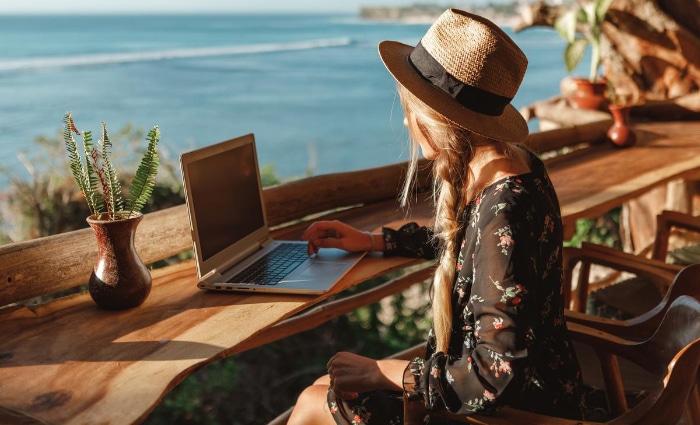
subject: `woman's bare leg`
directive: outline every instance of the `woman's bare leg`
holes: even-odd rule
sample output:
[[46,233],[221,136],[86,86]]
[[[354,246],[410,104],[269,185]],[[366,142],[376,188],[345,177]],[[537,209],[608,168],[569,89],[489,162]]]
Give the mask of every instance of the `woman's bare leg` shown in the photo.
[[327,401],[328,385],[315,384],[306,388],[300,395],[289,419],[288,425],[334,425],[335,422],[331,415]]

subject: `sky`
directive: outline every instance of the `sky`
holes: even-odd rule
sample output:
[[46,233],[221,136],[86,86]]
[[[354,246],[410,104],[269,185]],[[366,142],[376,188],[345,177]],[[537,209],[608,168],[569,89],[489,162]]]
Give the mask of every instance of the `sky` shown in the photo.
[[[149,13],[157,12],[164,13],[247,12],[344,12],[357,12],[361,6],[408,6],[418,3],[432,3],[444,6],[459,4],[483,4],[487,0],[456,0],[452,2],[445,1],[391,0],[13,0],[0,0],[0,14],[44,13],[48,14],[59,13]],[[499,3],[505,0],[491,0],[492,3]]]

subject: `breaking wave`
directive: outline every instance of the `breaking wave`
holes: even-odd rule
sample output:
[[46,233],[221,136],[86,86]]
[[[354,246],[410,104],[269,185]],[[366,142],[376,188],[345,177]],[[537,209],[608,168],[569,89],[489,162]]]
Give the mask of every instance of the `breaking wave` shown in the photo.
[[225,46],[201,48],[177,49],[147,52],[98,54],[55,57],[41,57],[6,60],[0,60],[0,72],[30,70],[38,70],[73,67],[118,64],[188,58],[221,56],[303,50],[333,47],[349,46],[354,42],[349,38],[339,38],[337,39],[325,39],[285,43],[279,43],[244,45]]

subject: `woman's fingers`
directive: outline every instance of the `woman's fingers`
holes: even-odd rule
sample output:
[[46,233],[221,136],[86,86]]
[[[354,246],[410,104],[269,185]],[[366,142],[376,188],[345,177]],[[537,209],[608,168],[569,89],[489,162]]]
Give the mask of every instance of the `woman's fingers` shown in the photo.
[[300,239],[306,240],[310,239],[313,235],[324,235],[324,237],[338,237],[338,230],[341,226],[341,223],[336,221],[319,221],[311,224],[305,231],[302,235]]
[[341,398],[348,400],[357,397],[357,393],[368,390],[372,384],[368,382],[367,377],[368,373],[373,373],[373,366],[377,362],[366,357],[346,352],[339,352],[332,357],[327,364],[327,368],[330,379],[330,388]]
[[[336,248],[348,251],[358,251],[367,250],[367,244],[369,240],[364,232],[344,223],[337,221],[319,221],[310,225],[302,235],[301,239],[309,241],[308,254],[318,253],[319,248]],[[365,239],[362,239],[363,235]]]

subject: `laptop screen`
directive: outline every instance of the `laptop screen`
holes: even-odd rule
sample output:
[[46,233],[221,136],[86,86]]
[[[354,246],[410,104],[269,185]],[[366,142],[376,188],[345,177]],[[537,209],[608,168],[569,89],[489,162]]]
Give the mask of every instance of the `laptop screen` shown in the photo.
[[189,162],[185,164],[189,185],[188,198],[189,206],[193,213],[199,241],[199,262],[205,262],[218,253],[265,226],[263,208],[260,193],[255,147],[253,143],[247,143],[228,149],[216,149],[212,154]]

